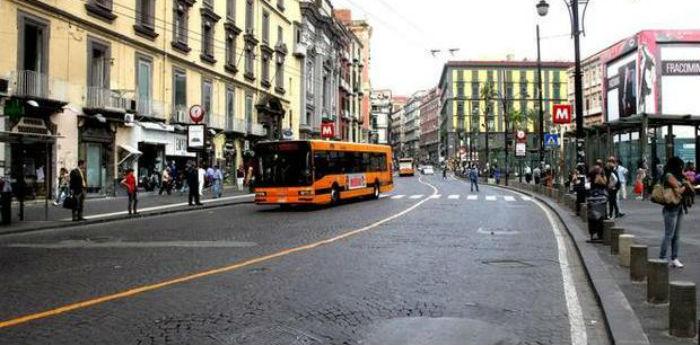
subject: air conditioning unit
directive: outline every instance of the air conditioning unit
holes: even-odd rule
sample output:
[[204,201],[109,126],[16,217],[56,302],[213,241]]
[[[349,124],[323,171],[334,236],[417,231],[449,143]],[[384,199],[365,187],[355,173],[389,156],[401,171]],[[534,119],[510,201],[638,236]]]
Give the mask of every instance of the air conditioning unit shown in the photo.
[[134,114],[130,113],[126,113],[124,116],[124,123],[127,124],[132,124],[134,121]]

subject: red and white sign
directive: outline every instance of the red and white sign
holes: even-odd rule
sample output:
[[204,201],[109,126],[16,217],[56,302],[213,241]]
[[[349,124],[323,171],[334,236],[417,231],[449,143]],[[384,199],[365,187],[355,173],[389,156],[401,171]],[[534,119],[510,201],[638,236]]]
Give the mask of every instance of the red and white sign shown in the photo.
[[324,138],[331,138],[335,137],[335,124],[331,122],[327,122],[329,123],[322,123],[321,126],[321,137]]
[[348,185],[348,189],[353,190],[353,189],[364,188],[366,187],[366,183],[365,174],[349,174],[348,176],[347,174]]
[[516,133],[516,138],[518,142],[525,142],[526,140],[526,135],[525,131],[521,130],[517,130]]
[[189,111],[189,115],[192,122],[196,124],[200,123],[204,118],[205,110],[204,108],[199,105],[192,105]]
[[570,124],[572,120],[572,106],[569,104],[557,104],[553,106],[553,124]]

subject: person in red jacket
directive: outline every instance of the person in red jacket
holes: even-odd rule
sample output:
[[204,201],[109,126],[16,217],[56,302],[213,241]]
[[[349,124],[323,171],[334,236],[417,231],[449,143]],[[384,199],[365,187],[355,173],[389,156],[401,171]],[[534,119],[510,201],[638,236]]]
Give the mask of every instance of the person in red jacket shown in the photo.
[[125,172],[124,177],[121,182],[121,185],[127,190],[128,196],[128,210],[129,214],[138,214],[137,209],[137,188],[136,179],[133,173],[133,169],[127,169]]

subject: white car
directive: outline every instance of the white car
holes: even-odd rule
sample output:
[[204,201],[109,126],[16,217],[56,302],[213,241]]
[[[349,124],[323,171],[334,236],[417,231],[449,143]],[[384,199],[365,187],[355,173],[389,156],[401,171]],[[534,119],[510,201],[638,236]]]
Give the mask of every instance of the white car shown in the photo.
[[421,171],[423,175],[432,175],[434,174],[434,170],[433,167],[428,165],[429,166],[424,166]]

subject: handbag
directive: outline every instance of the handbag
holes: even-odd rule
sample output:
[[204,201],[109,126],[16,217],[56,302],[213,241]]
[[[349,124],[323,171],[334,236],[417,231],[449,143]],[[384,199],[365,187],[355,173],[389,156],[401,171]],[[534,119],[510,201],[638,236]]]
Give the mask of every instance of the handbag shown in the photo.
[[666,206],[675,206],[681,204],[681,198],[680,193],[677,193],[675,189],[670,187],[664,187],[662,183],[658,183],[652,188],[651,198],[650,198],[652,202]]
[[72,194],[68,194],[63,201],[63,208],[70,209],[74,209],[77,203],[76,197]]

